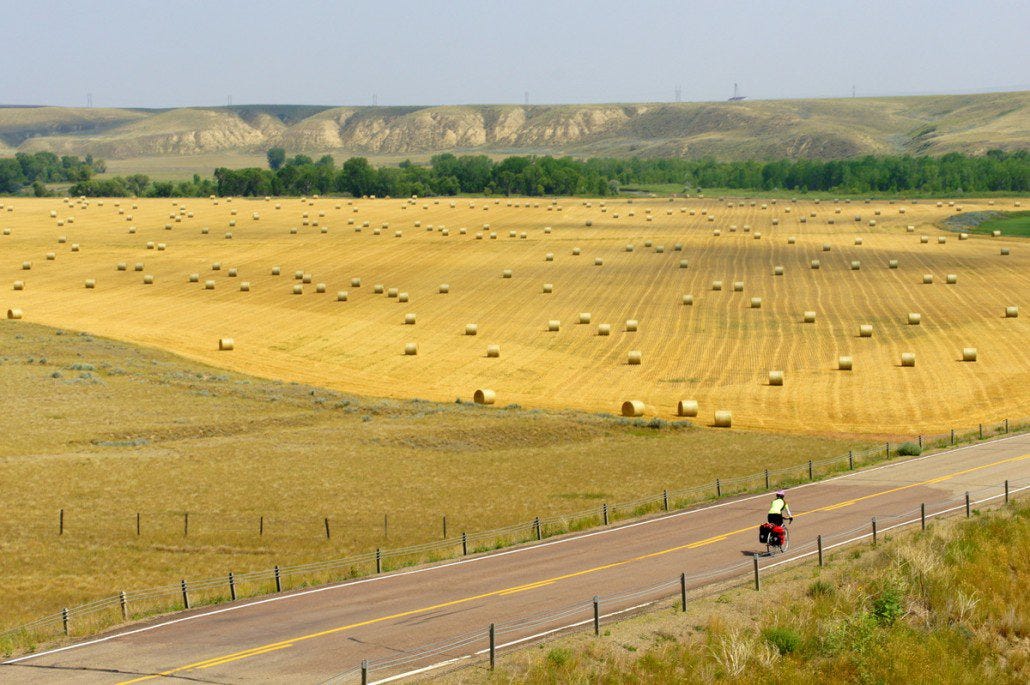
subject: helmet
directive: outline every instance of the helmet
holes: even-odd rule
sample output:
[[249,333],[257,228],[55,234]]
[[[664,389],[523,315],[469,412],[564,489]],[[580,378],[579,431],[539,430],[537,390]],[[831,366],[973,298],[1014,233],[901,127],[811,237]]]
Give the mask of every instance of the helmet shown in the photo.
[[786,495],[785,491],[781,490],[780,490],[775,493],[777,497],[782,498]]

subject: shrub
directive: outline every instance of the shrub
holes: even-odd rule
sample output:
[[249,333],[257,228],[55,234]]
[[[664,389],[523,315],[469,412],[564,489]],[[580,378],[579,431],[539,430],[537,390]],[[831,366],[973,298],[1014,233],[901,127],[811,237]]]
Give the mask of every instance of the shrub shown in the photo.
[[552,667],[561,667],[571,661],[573,654],[572,650],[567,648],[556,648],[549,651],[547,655],[547,660]]
[[834,588],[832,584],[826,581],[821,580],[817,580],[808,587],[807,595],[812,598],[823,596],[832,596],[834,593]]
[[797,650],[801,643],[801,638],[795,630],[785,627],[771,627],[762,630],[762,637],[776,648],[782,656],[791,653]]
[[897,448],[896,453],[901,456],[916,456],[921,455],[922,449],[917,443],[910,442],[903,443]]
[[902,616],[904,612],[903,599],[902,593],[898,587],[894,585],[888,585],[877,594],[873,599],[873,615],[878,623],[883,626],[890,626],[894,624],[896,620]]

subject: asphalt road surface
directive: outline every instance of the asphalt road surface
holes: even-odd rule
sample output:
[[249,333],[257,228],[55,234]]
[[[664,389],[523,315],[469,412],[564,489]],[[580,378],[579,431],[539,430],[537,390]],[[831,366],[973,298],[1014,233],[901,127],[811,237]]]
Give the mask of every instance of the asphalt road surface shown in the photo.
[[[600,596],[605,615],[658,597],[628,594],[677,578],[682,573],[729,577],[720,570],[737,564],[736,575],[749,574],[752,554],[765,551],[757,540],[757,526],[764,518],[770,495],[750,496],[478,556],[323,587],[183,612],[57,649],[12,660],[0,666],[0,683],[61,682],[130,683],[167,680],[227,683],[263,680],[317,683],[368,660],[373,664],[409,657],[409,662],[369,673],[371,681],[409,672],[484,649],[488,624],[500,624],[499,645],[592,618],[591,597]],[[792,551],[761,562],[766,565],[812,549],[817,533],[830,542],[861,534],[875,515],[882,529],[911,516],[925,502],[929,514],[947,507],[961,507],[965,491],[974,491],[974,499],[1000,493],[1005,479],[1015,488],[1030,485],[1030,435],[1023,434],[859,471],[840,477],[792,488],[788,498],[797,519],[792,529]],[[483,640],[432,655],[418,656],[420,646],[454,639],[482,630]],[[579,613],[509,627],[521,618],[551,614],[576,603],[584,607]]]

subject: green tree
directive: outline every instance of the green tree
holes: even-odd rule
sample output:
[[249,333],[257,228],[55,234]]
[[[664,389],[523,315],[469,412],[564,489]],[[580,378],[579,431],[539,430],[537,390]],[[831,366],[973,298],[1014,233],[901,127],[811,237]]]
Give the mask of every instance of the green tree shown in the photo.
[[267,157],[268,165],[271,170],[276,171],[285,163],[286,157],[286,151],[281,147],[275,147],[267,150]]

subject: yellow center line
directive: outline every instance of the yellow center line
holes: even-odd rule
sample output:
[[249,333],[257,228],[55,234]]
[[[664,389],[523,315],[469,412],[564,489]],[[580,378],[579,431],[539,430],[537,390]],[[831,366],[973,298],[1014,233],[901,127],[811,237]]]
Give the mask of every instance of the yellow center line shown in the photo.
[[[292,646],[296,643],[384,622],[426,613],[487,598],[507,595],[549,585],[561,581],[607,570],[689,549],[693,549],[724,540],[730,536],[754,530],[754,524],[743,528],[719,534],[705,539],[590,568],[564,574],[532,583],[524,584],[374,618],[305,635],[185,665],[157,673],[123,681],[118,685],[127,685],[196,669],[206,668],[244,659]],[[797,514],[799,516],[830,511],[874,498],[924,485],[939,483],[963,475],[1003,464],[1016,462],[1030,457],[1029,453],[958,471],[926,480],[880,491],[860,497],[843,501]]]

